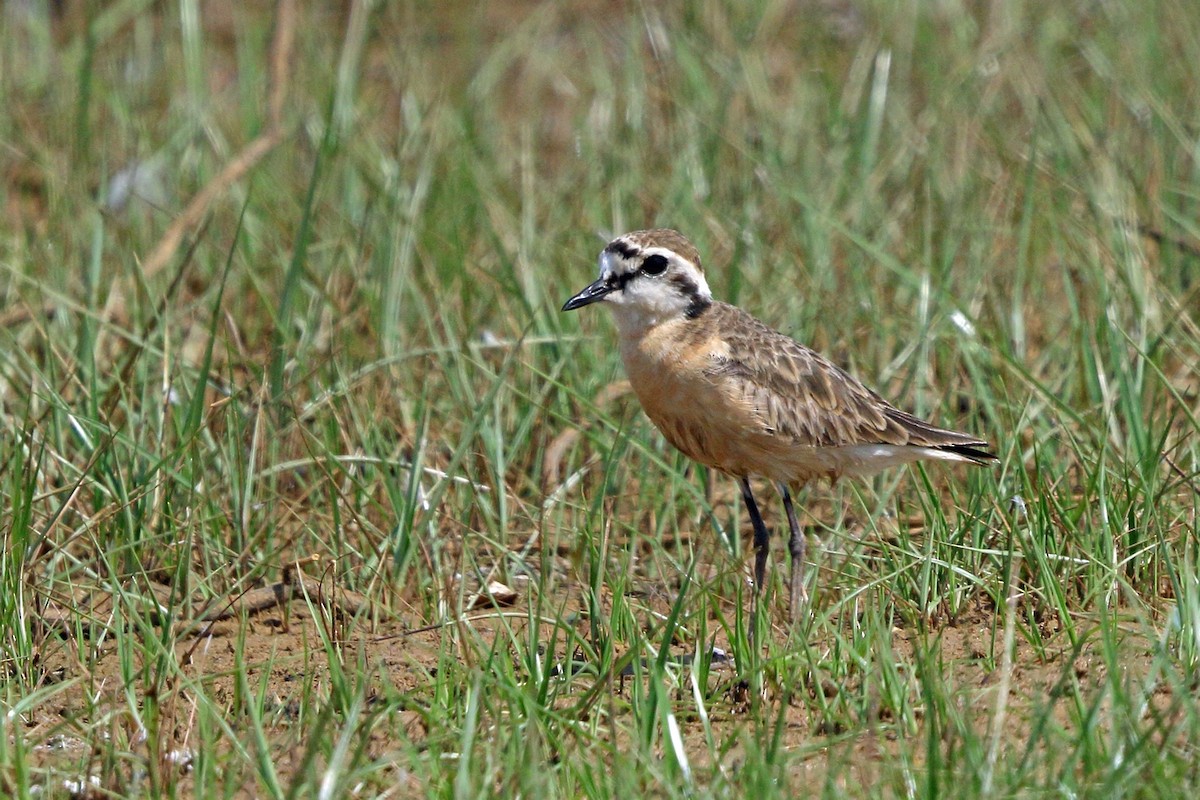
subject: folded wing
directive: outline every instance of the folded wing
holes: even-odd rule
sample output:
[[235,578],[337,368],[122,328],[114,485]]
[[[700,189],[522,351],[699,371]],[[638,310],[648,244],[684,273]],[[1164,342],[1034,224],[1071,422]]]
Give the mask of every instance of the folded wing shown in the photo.
[[814,351],[777,332],[735,307],[719,302],[711,311],[732,317],[718,326],[730,348],[726,354],[713,357],[708,373],[738,386],[746,403],[753,406],[765,433],[806,447],[856,447],[868,445],[908,446],[941,450],[981,464],[996,458],[986,450],[987,443],[971,435],[937,427],[894,407],[862,383]]

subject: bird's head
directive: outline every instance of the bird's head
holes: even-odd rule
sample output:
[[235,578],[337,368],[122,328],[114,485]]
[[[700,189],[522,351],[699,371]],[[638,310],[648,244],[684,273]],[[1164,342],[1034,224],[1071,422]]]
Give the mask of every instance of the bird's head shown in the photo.
[[599,256],[599,278],[568,300],[561,310],[568,311],[598,302],[608,303],[621,329],[644,329],[672,320],[698,317],[712,304],[712,296],[702,270],[698,250],[681,234],[671,229],[653,229],[624,234],[611,241]]

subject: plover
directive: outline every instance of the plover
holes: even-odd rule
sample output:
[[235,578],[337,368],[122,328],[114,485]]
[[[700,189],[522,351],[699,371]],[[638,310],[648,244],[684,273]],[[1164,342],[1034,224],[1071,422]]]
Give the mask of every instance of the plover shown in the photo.
[[754,531],[756,601],[762,590],[770,538],[752,491],[750,477],[772,480],[780,491],[790,530],[791,618],[797,619],[805,598],[802,571],[806,543],[798,525],[791,492],[820,477],[865,476],[893,466],[921,460],[939,460],[984,465],[996,460],[985,441],[972,434],[941,428],[900,410],[821,355],[730,304],[714,300],[704,276],[698,251],[681,233],[667,228],[626,233],[610,242],[599,256],[599,278],[567,301],[561,309],[568,312],[601,301],[611,309],[618,329],[621,356],[630,382],[648,417],[672,445],[696,462],[737,478]]

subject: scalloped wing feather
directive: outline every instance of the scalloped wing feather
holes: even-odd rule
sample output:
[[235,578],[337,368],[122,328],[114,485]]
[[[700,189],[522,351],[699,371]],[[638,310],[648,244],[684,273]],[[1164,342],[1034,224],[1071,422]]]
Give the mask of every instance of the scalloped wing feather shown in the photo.
[[[740,309],[725,303],[715,303],[710,312],[719,315],[716,325],[728,347],[727,352],[713,357],[706,372],[713,378],[734,383],[745,401],[753,406],[763,427],[762,432],[802,447],[831,448],[882,445],[914,448],[912,459],[938,457],[981,462],[994,458],[985,450],[987,443],[967,434],[939,428],[894,407],[843,370],[819,354],[771,328]],[[945,455],[930,451],[946,447]]]

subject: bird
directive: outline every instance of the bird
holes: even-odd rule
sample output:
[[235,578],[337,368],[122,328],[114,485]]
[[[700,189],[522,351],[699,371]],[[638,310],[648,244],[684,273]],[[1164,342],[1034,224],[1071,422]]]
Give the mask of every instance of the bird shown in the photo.
[[697,248],[677,230],[661,228],[626,233],[607,243],[599,257],[599,277],[564,303],[562,312],[602,303],[610,309],[618,332],[620,353],[629,382],[647,416],[670,444],[694,461],[736,479],[754,532],[754,586],[755,614],[764,584],[770,537],[752,490],[751,478],[767,479],[779,489],[789,527],[790,617],[795,624],[807,599],[803,583],[805,544],[791,495],[815,479],[868,476],[890,467],[918,461],[946,461],[988,466],[998,460],[987,441],[969,433],[943,428],[902,411],[827,358],[735,306],[712,298]]

